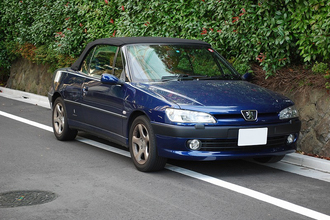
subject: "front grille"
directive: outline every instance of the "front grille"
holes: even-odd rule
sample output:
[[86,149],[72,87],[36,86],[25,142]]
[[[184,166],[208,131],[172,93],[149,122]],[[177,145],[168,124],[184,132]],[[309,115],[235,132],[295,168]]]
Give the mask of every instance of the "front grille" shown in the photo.
[[[243,115],[241,114],[215,114],[213,115],[217,120],[230,119],[243,119]],[[278,119],[278,113],[262,113],[258,112],[258,118],[269,119],[274,118]]]
[[202,146],[201,151],[251,151],[270,148],[279,147],[285,145],[287,137],[285,136],[280,136],[278,137],[268,137],[266,145],[248,146],[238,146],[238,140],[236,139],[226,139],[206,140],[201,140],[202,142]]
[[257,120],[255,121],[247,121],[244,119],[242,114],[217,114],[213,115],[217,120],[219,124],[223,125],[227,125],[231,126],[236,125],[240,126],[244,123],[246,125],[258,125],[267,124],[267,125],[281,122],[282,124],[283,120],[279,120],[278,114],[276,113],[258,113]]

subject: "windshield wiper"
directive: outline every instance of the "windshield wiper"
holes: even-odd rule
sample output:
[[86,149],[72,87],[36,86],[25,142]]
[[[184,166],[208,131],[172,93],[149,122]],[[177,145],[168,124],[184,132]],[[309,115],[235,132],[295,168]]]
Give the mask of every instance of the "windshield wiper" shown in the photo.
[[190,80],[194,80],[194,77],[186,74],[182,74],[178,75],[173,75],[167,76],[163,76],[161,79],[162,82],[169,81],[177,81]]
[[203,76],[199,78],[197,79],[199,80],[221,80],[225,79],[221,76]]
[[178,75],[175,75],[163,76],[161,79],[162,82],[171,81],[177,81],[194,80],[235,80],[236,78],[235,76],[227,74],[220,76],[215,76],[197,75],[193,75],[182,74]]
[[224,74],[225,75],[217,76],[203,76],[197,79],[200,80],[237,80],[241,78],[238,78],[238,77],[234,75]]

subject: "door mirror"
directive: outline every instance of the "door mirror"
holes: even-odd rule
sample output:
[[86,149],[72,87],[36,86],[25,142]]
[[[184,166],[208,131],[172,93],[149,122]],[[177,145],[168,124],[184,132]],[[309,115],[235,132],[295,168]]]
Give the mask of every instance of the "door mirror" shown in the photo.
[[101,78],[101,82],[105,84],[108,84],[113,85],[117,84],[121,85],[125,83],[124,82],[116,77],[117,76],[115,76],[111,74],[105,73],[103,74],[102,74]]
[[241,79],[242,77],[242,80],[248,81],[248,82],[252,80],[252,73],[247,72],[243,75],[242,75]]

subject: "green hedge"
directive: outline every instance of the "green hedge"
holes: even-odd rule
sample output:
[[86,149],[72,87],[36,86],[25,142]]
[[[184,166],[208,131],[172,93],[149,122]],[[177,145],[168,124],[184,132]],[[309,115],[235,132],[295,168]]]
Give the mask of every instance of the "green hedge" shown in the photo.
[[10,66],[10,61],[16,56],[24,56],[36,62],[52,64],[54,68],[67,65],[78,56],[87,43],[98,38],[118,36],[158,36],[175,37],[204,40],[208,42],[228,59],[232,61],[238,70],[243,73],[249,70],[249,63],[254,62],[259,63],[269,75],[279,68],[294,62],[301,62],[326,61],[330,59],[330,14],[330,3],[326,0],[280,0],[276,1],[266,0],[188,0],[100,0],[96,1],[84,0],[2,0],[0,4],[0,50],[0,67],[6,68]]

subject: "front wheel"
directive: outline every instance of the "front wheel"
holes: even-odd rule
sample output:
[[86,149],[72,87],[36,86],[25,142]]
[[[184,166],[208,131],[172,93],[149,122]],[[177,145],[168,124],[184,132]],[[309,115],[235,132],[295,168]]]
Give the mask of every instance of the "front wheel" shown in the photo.
[[77,130],[73,129],[70,129],[67,120],[67,114],[65,106],[63,99],[59,97],[55,101],[53,107],[53,114],[52,120],[53,130],[55,135],[57,139],[62,141],[75,139],[75,138],[77,134]]
[[134,120],[130,129],[129,140],[129,147],[132,160],[137,169],[144,172],[148,172],[163,169],[166,163],[167,159],[159,156],[157,150],[155,136],[151,124],[146,116],[139,116]]
[[254,160],[260,163],[274,163],[278,162],[283,159],[285,155],[282,155],[278,156],[272,156],[266,157],[254,158]]

